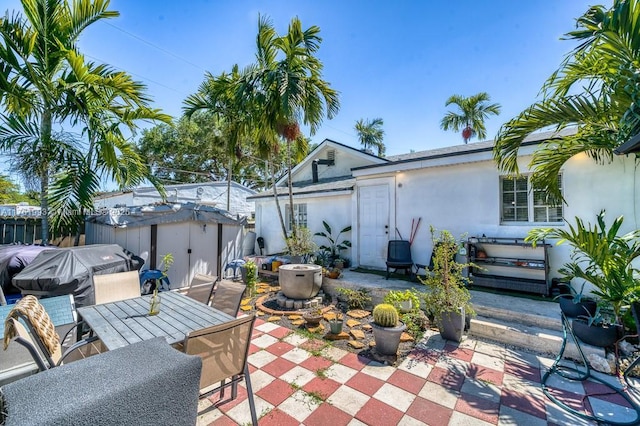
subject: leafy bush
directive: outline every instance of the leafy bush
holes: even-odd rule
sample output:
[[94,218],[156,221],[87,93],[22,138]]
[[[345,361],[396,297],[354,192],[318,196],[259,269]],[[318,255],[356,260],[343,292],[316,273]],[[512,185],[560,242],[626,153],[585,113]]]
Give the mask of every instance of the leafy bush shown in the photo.
[[336,289],[338,293],[342,295],[346,299],[348,308],[351,309],[364,309],[372,300],[368,289],[362,288],[357,289],[353,289],[338,287]]

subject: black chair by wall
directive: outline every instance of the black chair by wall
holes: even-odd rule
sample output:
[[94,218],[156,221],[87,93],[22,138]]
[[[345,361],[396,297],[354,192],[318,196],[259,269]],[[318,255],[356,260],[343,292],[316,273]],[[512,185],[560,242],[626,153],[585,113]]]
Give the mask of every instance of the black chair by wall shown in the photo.
[[390,269],[394,269],[394,272],[400,269],[404,269],[406,275],[407,271],[411,278],[413,275],[413,265],[414,265],[411,254],[410,242],[405,240],[390,240],[388,243],[387,259],[386,264],[387,268],[386,273],[386,279],[388,279],[390,275]]

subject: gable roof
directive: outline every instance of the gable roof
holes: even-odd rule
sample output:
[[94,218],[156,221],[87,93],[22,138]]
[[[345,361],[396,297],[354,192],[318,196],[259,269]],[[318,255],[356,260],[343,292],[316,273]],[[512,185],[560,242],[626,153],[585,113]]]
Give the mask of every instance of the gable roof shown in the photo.
[[[356,179],[352,177],[346,177],[344,178],[337,178],[333,180],[325,181],[317,183],[307,182],[297,184],[292,189],[293,195],[307,195],[321,193],[328,193],[344,191],[353,191],[356,181]],[[270,189],[247,197],[247,200],[270,198],[274,198],[273,189]],[[276,187],[279,196],[289,195],[288,187]]]

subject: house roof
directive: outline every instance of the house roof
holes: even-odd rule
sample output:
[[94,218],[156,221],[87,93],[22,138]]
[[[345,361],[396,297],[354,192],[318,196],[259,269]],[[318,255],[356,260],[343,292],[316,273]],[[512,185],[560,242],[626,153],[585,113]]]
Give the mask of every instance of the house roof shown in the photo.
[[626,142],[615,149],[614,148],[614,153],[620,155],[635,153],[640,154],[640,133],[639,133],[632,137]]
[[[298,182],[293,186],[293,195],[306,195],[316,193],[325,193],[354,190],[356,179],[350,176],[346,177],[337,178],[316,183],[310,181],[304,182]],[[267,198],[274,196],[272,188],[270,189],[248,197],[246,200]],[[276,187],[278,195],[289,195],[288,187]]]
[[246,218],[238,219],[225,210],[220,209],[210,206],[191,203],[176,204],[162,203],[150,205],[108,209],[97,214],[87,217],[87,222],[111,226],[121,228],[132,228],[159,224],[164,223],[175,223],[193,221],[207,223],[218,223],[242,226],[245,222]]
[[[227,182],[225,181],[212,181],[210,182],[202,182],[167,185],[164,186],[166,192],[177,189],[190,189],[204,186],[209,187],[224,187],[226,190]],[[95,197],[95,199],[104,199],[126,194],[131,194],[138,195],[148,193],[157,192],[156,188],[152,186],[147,186],[145,187],[139,187],[124,191],[116,191],[103,193]],[[243,189],[249,192],[256,193],[254,190],[232,180],[231,185],[238,188]]]

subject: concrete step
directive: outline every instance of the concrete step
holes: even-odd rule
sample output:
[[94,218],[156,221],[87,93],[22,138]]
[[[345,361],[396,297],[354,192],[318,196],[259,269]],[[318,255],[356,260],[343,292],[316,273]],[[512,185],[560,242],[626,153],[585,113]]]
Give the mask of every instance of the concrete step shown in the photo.
[[[540,327],[533,325],[526,325],[516,321],[493,318],[478,315],[471,320],[471,326],[468,332],[470,336],[486,339],[516,347],[530,350],[552,356],[556,356],[560,351],[562,343],[562,331]],[[565,352],[565,357],[576,360],[580,359],[578,349],[570,337]],[[581,347],[585,355],[595,354],[604,357],[605,353],[604,349],[581,343]]]

